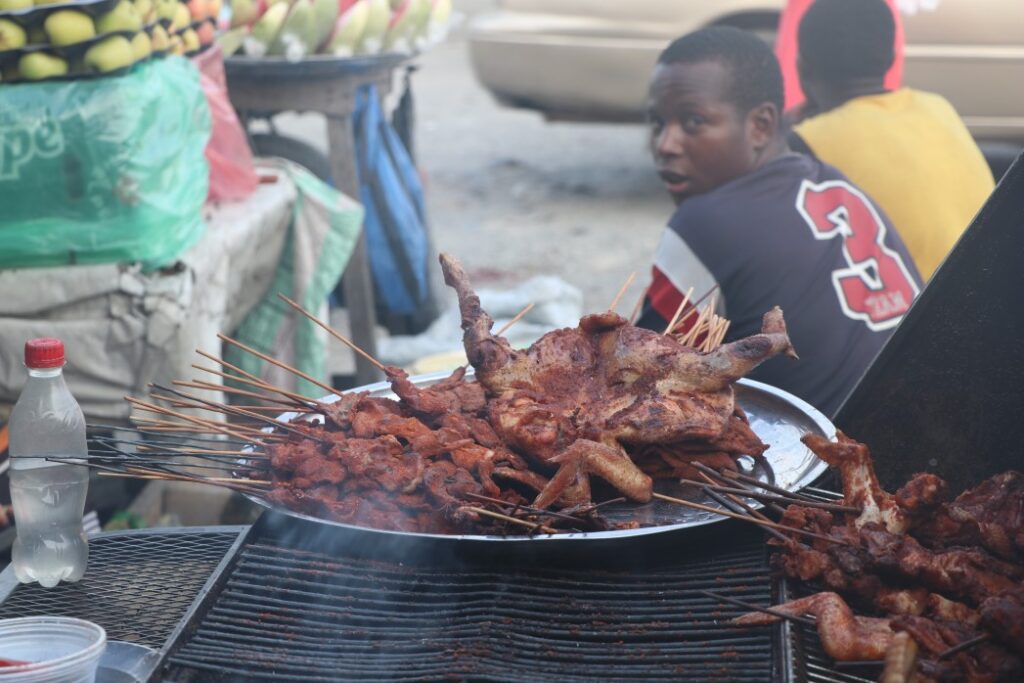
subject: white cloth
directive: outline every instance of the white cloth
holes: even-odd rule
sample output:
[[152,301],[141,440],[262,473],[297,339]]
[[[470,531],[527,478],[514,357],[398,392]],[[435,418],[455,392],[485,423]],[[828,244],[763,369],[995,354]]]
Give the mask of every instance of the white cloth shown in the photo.
[[[26,372],[22,362],[24,341],[37,336],[53,336],[64,340],[67,359],[65,373],[70,388],[90,422],[126,420],[130,411],[124,395],[147,396],[151,381],[162,384],[203,374],[189,367],[201,359],[194,353],[197,347],[220,356],[221,346],[216,333],[230,333],[270,287],[281,252],[297,194],[294,185],[281,173],[276,183],[263,184],[245,201],[205,208],[207,228],[203,238],[171,267],[144,274],[137,265],[117,264],[0,270],[0,418],[5,419],[25,382]],[[213,375],[206,375],[207,381],[217,381]]]

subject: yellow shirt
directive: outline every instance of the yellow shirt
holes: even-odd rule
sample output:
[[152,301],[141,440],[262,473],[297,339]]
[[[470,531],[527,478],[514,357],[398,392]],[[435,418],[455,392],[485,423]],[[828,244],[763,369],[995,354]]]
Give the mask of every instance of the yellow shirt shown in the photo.
[[893,92],[855,98],[834,109],[796,125],[795,131],[819,159],[837,168],[875,200],[896,227],[914,260],[923,279],[929,279],[994,188],[993,176],[983,156],[953,107],[939,95],[904,88]]

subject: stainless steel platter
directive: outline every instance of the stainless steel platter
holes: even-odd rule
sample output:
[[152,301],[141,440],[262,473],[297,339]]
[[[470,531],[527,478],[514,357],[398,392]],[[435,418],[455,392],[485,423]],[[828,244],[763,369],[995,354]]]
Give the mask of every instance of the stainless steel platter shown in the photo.
[[[741,460],[740,465],[746,473],[790,491],[798,491],[814,482],[828,467],[799,440],[804,434],[813,433],[835,439],[835,429],[830,420],[806,402],[787,392],[766,384],[741,378],[736,385],[737,400],[747,415],[753,430],[769,447],[765,455],[770,471],[748,458]],[[541,543],[554,541],[565,542],[645,536],[696,528],[723,521],[725,517],[657,500],[645,504],[625,503],[603,506],[601,515],[612,522],[639,521],[641,528],[580,533],[561,533],[556,535],[506,536],[473,534],[459,535],[440,535],[364,528],[314,517],[286,509],[255,496],[248,496],[257,504],[288,516],[321,524],[378,534],[425,539],[465,540],[507,543]],[[721,507],[677,483],[664,481],[656,485],[657,491],[668,495],[693,499],[713,507]],[[395,398],[388,383],[382,382],[355,388],[351,392],[368,391],[373,396]],[[411,377],[416,386],[427,387],[447,377],[449,372]],[[296,418],[296,413],[283,413],[278,419],[289,420]],[[334,396],[324,398],[325,403],[338,399]]]

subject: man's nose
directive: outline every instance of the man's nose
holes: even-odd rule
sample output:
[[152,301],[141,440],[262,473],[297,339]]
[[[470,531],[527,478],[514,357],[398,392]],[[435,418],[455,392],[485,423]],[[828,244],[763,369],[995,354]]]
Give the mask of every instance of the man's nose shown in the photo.
[[665,125],[656,137],[655,142],[655,153],[660,157],[672,157],[681,155],[683,151],[683,145],[685,134],[680,125],[674,123],[670,123]]

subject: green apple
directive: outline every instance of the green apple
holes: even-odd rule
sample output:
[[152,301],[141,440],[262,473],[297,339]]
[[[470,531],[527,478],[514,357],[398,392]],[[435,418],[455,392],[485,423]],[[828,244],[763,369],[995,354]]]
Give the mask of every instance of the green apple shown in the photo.
[[175,32],[182,31],[192,23],[192,18],[187,5],[179,2],[176,7],[174,16],[172,18],[171,30]]
[[6,11],[9,10],[15,10],[33,6],[33,0],[0,0],[0,10]]
[[155,6],[153,0],[134,0],[134,8],[144,24],[149,24],[155,17]]
[[25,30],[19,25],[7,19],[0,18],[0,51],[4,51],[19,48],[26,44],[27,38]]
[[169,20],[173,20],[179,4],[178,0],[154,0],[156,8],[156,14],[158,18]]
[[162,52],[167,51],[170,47],[170,39],[165,29],[158,24],[153,27],[150,36],[152,50]]
[[128,39],[122,36],[112,36],[92,45],[86,52],[84,58],[84,65],[88,71],[96,73],[104,73],[116,70],[131,65],[134,60],[132,46]]
[[18,70],[23,78],[30,80],[38,80],[68,74],[68,65],[67,61],[57,56],[42,52],[32,52],[23,55],[18,62]]
[[142,27],[142,20],[131,0],[120,0],[114,8],[104,14],[100,15],[96,21],[96,28],[99,34],[104,34],[119,31],[139,31]]
[[131,40],[131,44],[134,61],[140,61],[150,56],[152,52],[152,42],[148,34],[143,31],[139,31]]
[[198,35],[194,29],[188,28],[180,34],[184,47],[185,53],[188,54],[198,51],[201,46]]
[[44,27],[51,43],[58,46],[72,45],[95,37],[96,33],[94,24],[90,16],[82,12],[74,10],[59,10],[49,15],[44,22]]

